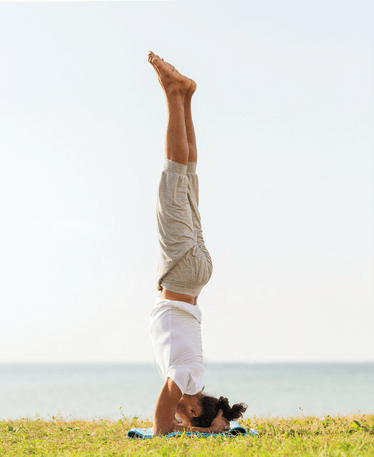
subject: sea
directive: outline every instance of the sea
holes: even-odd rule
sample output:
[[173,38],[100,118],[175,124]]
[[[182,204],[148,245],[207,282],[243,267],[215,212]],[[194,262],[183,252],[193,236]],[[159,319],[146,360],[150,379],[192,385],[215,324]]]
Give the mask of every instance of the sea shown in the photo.
[[[0,420],[27,418],[52,420],[56,417],[67,420],[74,419],[98,420],[103,419],[118,420],[124,417],[131,418],[151,419],[158,393],[162,385],[162,380],[155,365],[148,363],[79,363],[73,364],[45,363],[41,364],[0,364]],[[289,417],[346,415],[356,413],[374,413],[374,362],[360,363],[207,363],[205,370],[205,393],[228,397],[231,404],[244,402],[249,406],[244,417]]]

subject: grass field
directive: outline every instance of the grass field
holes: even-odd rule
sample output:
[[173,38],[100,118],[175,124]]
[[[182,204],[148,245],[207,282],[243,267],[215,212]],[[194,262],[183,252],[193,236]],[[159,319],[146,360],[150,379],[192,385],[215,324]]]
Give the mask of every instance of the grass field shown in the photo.
[[15,421],[0,421],[0,456],[157,456],[254,456],[258,457],[297,456],[322,456],[326,457],[349,456],[374,456],[374,415],[354,415],[319,418],[315,417],[291,418],[253,418],[241,421],[241,426],[254,428],[260,432],[256,438],[252,436],[231,438],[222,437],[214,438],[196,438],[180,437],[168,439],[158,438],[147,440],[131,440],[126,438],[126,432],[133,427],[150,427],[152,422],[131,418],[123,418],[118,421],[102,420],[92,421],[64,419],[60,416],[54,416],[49,420],[23,418]]

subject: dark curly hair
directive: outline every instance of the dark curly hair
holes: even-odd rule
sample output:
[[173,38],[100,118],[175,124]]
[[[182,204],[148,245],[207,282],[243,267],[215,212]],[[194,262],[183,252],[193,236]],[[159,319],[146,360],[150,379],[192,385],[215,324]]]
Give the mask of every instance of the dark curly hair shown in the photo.
[[212,422],[217,415],[220,408],[223,412],[223,416],[229,421],[237,419],[241,417],[248,407],[245,403],[235,404],[231,407],[230,407],[228,399],[222,396],[217,399],[216,397],[208,395],[202,395],[200,401],[200,405],[202,408],[202,412],[200,416],[191,419],[191,425],[197,427],[202,427],[206,428],[210,426]]

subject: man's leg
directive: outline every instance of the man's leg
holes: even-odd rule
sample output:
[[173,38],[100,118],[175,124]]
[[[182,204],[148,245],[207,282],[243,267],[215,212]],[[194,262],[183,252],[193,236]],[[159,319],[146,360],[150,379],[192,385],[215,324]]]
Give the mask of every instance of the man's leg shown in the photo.
[[[187,172],[187,176],[189,181],[188,188],[188,198],[190,203],[192,218],[197,239],[198,244],[204,255],[209,266],[210,272],[212,271],[212,260],[204,242],[201,221],[201,217],[198,209],[199,203],[199,186],[198,177],[196,173],[197,157],[197,149],[195,132],[192,119],[191,102],[192,97],[196,89],[196,83],[191,79],[191,84],[186,94],[184,106],[185,121],[189,151],[189,155]],[[194,305],[197,303],[197,297],[195,297]]]
[[168,115],[165,148],[165,155],[167,159],[186,165],[189,159],[189,145],[187,139],[187,134],[185,120],[185,97],[188,90],[191,85],[191,80],[181,74],[171,65],[150,51],[148,54],[148,60],[152,65],[157,73],[158,79],[163,89],[166,98]]
[[193,122],[192,120],[191,103],[192,96],[196,89],[196,83],[191,79],[191,84],[186,93],[184,101],[184,110],[185,124],[189,153],[188,162],[197,162],[197,150],[196,139]]
[[165,95],[167,104],[168,116],[165,147],[165,160],[158,187],[156,212],[158,224],[158,234],[161,251],[158,272],[158,290],[166,290],[181,295],[190,296],[189,289],[183,282],[183,277],[172,277],[167,275],[180,260],[196,243],[195,231],[188,194],[188,187],[189,181],[187,174],[189,152],[185,120],[184,105],[186,93],[191,85],[191,80],[178,72],[175,68],[150,51],[147,58],[154,68]]

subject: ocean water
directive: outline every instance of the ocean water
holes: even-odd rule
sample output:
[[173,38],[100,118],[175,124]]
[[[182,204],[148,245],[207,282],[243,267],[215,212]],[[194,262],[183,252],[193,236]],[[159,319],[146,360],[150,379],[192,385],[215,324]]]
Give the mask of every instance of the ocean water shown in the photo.
[[[17,419],[23,417],[50,419],[54,416],[59,415],[66,419],[74,418],[91,419],[107,419],[118,420],[124,415],[145,418],[152,418],[156,398],[161,387],[162,381],[155,366],[151,364],[0,364],[0,419]],[[229,398],[230,404],[243,401],[249,405],[245,417],[260,416],[303,416],[311,415],[324,416],[328,414],[374,413],[374,363],[293,363],[219,364],[211,363],[206,366],[205,378],[205,391],[215,395],[223,395]]]

